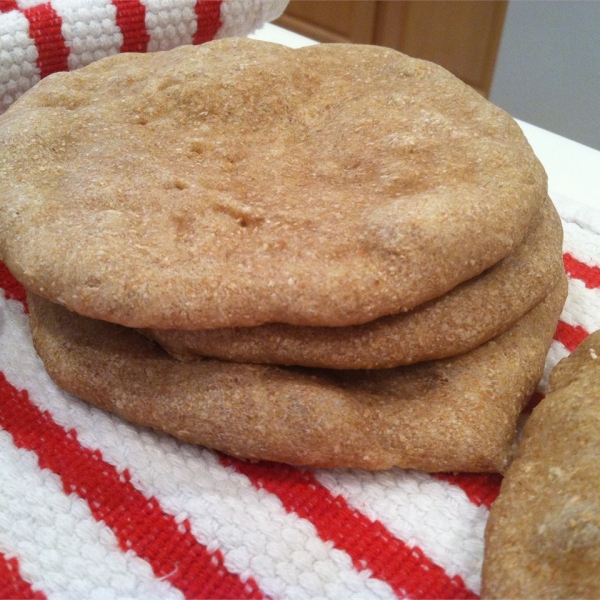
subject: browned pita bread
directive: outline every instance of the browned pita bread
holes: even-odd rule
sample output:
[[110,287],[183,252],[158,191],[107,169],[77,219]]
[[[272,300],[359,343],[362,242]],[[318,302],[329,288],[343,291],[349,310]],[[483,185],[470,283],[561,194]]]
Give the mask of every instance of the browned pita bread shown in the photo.
[[560,362],[551,375],[550,392],[534,411],[526,425],[516,458],[506,474],[499,497],[492,507],[486,534],[485,561],[483,571],[483,598],[600,598],[600,331],[587,338],[571,356]]
[[76,71],[46,78],[16,102],[0,119],[0,258],[31,291],[86,316],[138,327],[193,329],[258,325],[274,321],[306,326],[349,326],[410,309],[473,277],[508,255],[520,242],[546,196],[546,175],[514,120],[442,68],[378,46],[323,44],[297,50],[246,39],[227,39],[160,53],[115,55]]
[[446,294],[408,312],[381,318],[373,322],[347,328],[315,328],[278,324],[271,324],[258,327],[191,331],[177,330],[143,330],[144,334],[157,342],[173,356],[185,360],[206,356],[241,362],[347,369],[388,368],[421,361],[448,357],[473,349],[512,326],[520,317],[543,299],[564,275],[562,252],[562,225],[555,209],[549,198],[535,219],[525,241],[505,259],[478,277],[468,280]]
[[536,387],[566,293],[565,280],[541,303],[503,335],[460,357],[386,370],[366,371],[333,371],[231,363],[215,360],[181,363],[132,329],[82,317],[34,295],[29,296],[33,341],[51,377],[61,387],[95,405],[118,414],[132,422],[160,429],[184,440],[214,448],[236,456],[315,466],[384,469],[396,466],[433,471],[501,471],[512,456],[517,419],[523,404]]

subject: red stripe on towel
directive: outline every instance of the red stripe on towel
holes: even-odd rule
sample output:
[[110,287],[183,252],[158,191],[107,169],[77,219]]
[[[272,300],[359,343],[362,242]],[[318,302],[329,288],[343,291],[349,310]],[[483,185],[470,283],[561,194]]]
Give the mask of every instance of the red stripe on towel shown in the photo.
[[193,39],[193,44],[200,44],[214,39],[216,34],[222,25],[220,14],[222,0],[197,0],[194,11],[197,17],[197,29]]
[[146,6],[139,0],[111,0],[116,9],[116,23],[120,30],[123,36],[123,43],[119,52],[135,52],[142,53],[147,51],[150,36],[145,26]]
[[0,13],[1,13],[9,12],[15,10],[19,10],[18,4],[17,4],[16,0],[0,0]]
[[587,338],[589,334],[583,327],[571,325],[563,321],[559,321],[557,327],[554,337],[555,340],[558,341],[564,345],[566,349],[572,352],[576,349],[583,340]]
[[12,435],[15,446],[37,453],[40,468],[49,469],[60,477],[66,493],[74,493],[86,501],[94,517],[112,529],[123,551],[131,550],[150,564],[156,576],[166,579],[188,598],[263,598],[262,594],[252,578],[244,582],[235,574],[229,572],[223,564],[223,557],[220,551],[210,552],[192,536],[189,520],[178,524],[172,516],[164,512],[155,498],[147,497],[132,484],[128,472],[119,473],[115,467],[103,460],[101,453],[81,446],[74,430],[67,431],[53,421],[51,415],[38,409],[29,399],[27,391],[21,391],[12,386],[0,371],[0,426]]
[[25,289],[22,285],[12,274],[5,265],[5,264],[0,261],[0,286],[4,291],[5,298],[10,299],[17,300],[23,303],[25,308],[25,312],[28,312]]
[[23,579],[20,573],[18,561],[16,558],[7,558],[0,552],[0,599],[21,600],[45,600],[46,596],[41,592],[33,590],[29,582]]
[[332,542],[337,548],[346,552],[351,558],[355,567],[359,570],[370,569],[374,577],[388,583],[399,597],[409,597],[413,599],[436,598],[478,598],[475,594],[468,590],[460,577],[450,578],[442,568],[434,563],[417,547],[411,547],[395,537],[378,521],[372,521],[360,512],[349,507],[343,497],[334,495],[317,481],[310,472],[303,472],[290,466],[265,463],[249,463],[222,455],[221,460],[223,465],[232,467],[249,478],[256,489],[264,489],[278,497],[287,511],[296,513],[299,517],[309,520],[315,527],[321,540]]
[[539,392],[535,392],[531,397],[528,403],[522,412],[526,414],[530,414],[534,409],[545,397],[544,393]]
[[68,70],[68,58],[70,51],[62,35],[62,20],[51,5],[51,3],[47,2],[22,11],[29,22],[30,37],[34,40],[38,53],[37,64],[42,78],[55,72]]
[[498,496],[502,479],[502,475],[495,473],[439,473],[434,476],[441,480],[446,481],[461,488],[472,502],[478,506],[484,505],[489,508]]
[[600,288],[600,267],[596,266],[590,266],[576,259],[570,253],[565,253],[563,257],[565,269],[570,277],[583,281],[586,287],[590,289],[596,289]]

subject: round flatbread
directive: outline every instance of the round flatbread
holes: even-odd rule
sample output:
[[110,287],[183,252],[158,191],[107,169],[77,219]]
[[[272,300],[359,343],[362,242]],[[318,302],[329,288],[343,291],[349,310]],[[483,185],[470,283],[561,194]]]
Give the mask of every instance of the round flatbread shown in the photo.
[[389,316],[361,325],[342,328],[316,328],[279,324],[270,324],[257,327],[187,331],[183,330],[142,330],[143,334],[157,342],[173,356],[181,360],[193,360],[200,356],[244,362],[343,369],[362,369],[387,368],[455,355],[472,349],[503,332],[547,295],[564,274],[562,254],[562,224],[552,202],[548,199],[535,219],[525,240],[514,252],[481,275],[461,284],[446,294],[408,312]]
[[590,335],[572,355],[562,360],[552,372],[550,378],[549,394],[535,409],[526,424],[516,457],[506,473],[499,496],[492,506],[486,530],[485,554],[482,577],[482,598],[600,598],[600,484],[598,480],[600,463],[600,330]]
[[506,333],[459,357],[393,369],[366,371],[333,371],[235,363],[213,360],[184,363],[177,361],[145,337],[128,328],[83,317],[38,297],[29,296],[33,342],[50,376],[61,387],[95,405],[115,413],[132,422],[160,429],[180,438],[244,458],[271,460],[301,465],[385,469],[395,466],[433,471],[498,471],[504,468],[512,456],[518,415],[542,374],[545,359],[566,294],[565,277],[554,291]]
[[383,47],[330,44],[297,49],[246,39],[227,39],[160,53],[115,55],[74,72],[49,76],[21,98],[0,119],[0,258],[31,291],[81,314],[134,327],[193,329],[258,325],[276,321],[305,326],[349,326],[407,310],[440,295],[498,262],[519,244],[547,194],[546,174],[514,120],[442,68]]

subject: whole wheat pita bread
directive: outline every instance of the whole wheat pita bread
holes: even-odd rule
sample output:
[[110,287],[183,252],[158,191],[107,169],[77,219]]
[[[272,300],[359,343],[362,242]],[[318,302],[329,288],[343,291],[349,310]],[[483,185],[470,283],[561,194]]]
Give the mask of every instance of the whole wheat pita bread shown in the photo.
[[492,507],[486,531],[485,558],[483,572],[483,598],[600,598],[600,443],[600,331],[587,338],[571,356],[561,361],[551,374],[549,394],[534,410],[526,425],[516,458],[510,467],[502,484],[500,495]]
[[309,466],[384,469],[396,466],[433,471],[502,471],[512,455],[518,415],[542,374],[544,362],[566,293],[565,280],[541,303],[504,334],[459,357],[394,369],[367,371],[338,371],[242,364],[211,360],[182,363],[172,358],[159,347],[132,329],[86,318],[33,295],[29,296],[33,342],[51,377],[61,387],[95,405],[115,413],[132,422],[160,429],[184,440],[214,448],[239,457],[271,460]]
[[442,294],[501,260],[520,243],[547,193],[546,175],[515,121],[442,68],[383,47],[335,44],[297,49],[245,39],[226,39],[165,52],[115,55],[73,72],[53,74],[22,96],[0,119],[0,257],[28,289],[81,314],[134,327],[193,329],[258,325],[274,321],[307,326],[348,326],[404,311]]
[[508,329],[524,314],[543,299],[564,275],[562,252],[562,226],[555,208],[548,198],[535,220],[523,243],[506,258],[481,275],[465,282],[446,294],[408,312],[381,318],[373,322],[347,328],[315,328],[278,324],[272,324],[256,327],[189,331],[181,330],[142,330],[144,334],[158,343],[172,355],[182,360],[192,360],[201,356],[244,362],[343,369],[387,368],[451,356],[471,350]]

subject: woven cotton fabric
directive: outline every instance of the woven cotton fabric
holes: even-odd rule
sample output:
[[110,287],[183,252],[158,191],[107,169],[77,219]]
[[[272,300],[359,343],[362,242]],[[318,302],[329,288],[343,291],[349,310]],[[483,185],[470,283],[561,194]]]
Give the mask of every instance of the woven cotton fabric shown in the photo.
[[[497,495],[501,478],[496,474],[428,474],[397,469],[375,473],[347,470],[303,470],[283,465],[243,462],[127,423],[59,390],[50,380],[32,346],[24,290],[4,266],[0,269],[0,598],[162,598],[252,598],[311,599],[476,598],[479,592],[484,530],[491,503]],[[569,278],[569,294],[550,352],[537,400],[543,395],[549,370],[600,325],[600,215],[567,198],[555,197],[565,230],[564,261]]]
[[247,35],[280,15],[289,0],[53,0],[47,3],[36,0],[0,0],[0,113],[7,109],[16,99],[41,79],[55,72],[77,69],[107,56],[121,52],[147,52],[168,50],[181,45],[198,44],[218,38]]

